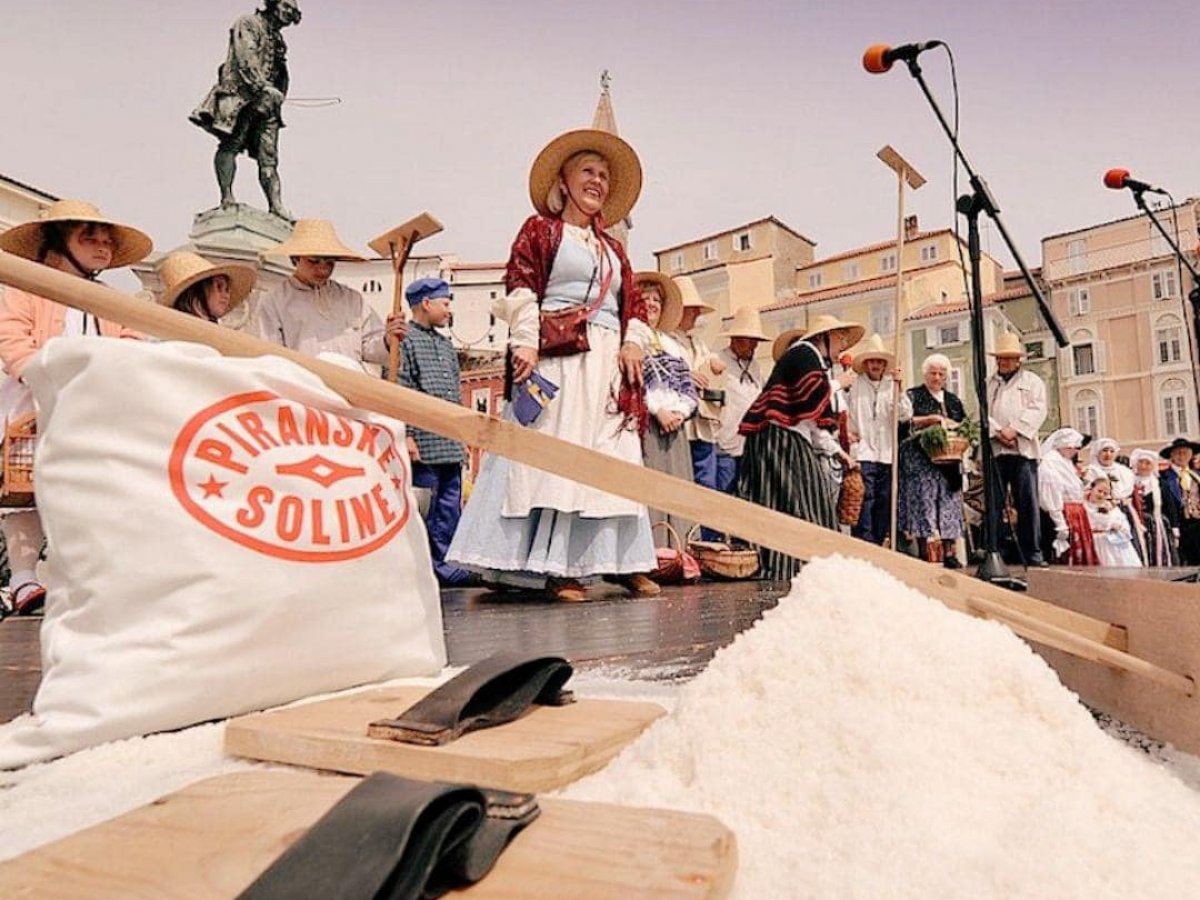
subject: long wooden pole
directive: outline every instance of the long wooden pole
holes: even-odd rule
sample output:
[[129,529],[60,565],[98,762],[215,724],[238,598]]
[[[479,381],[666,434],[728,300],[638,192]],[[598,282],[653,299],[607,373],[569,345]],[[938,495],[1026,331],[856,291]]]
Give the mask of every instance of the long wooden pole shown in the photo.
[[838,553],[874,563],[904,582],[956,610],[1001,618],[1017,634],[1052,648],[1143,676],[1192,696],[1193,680],[1134,657],[1120,649],[1120,631],[1101,621],[943,569],[812,524],[610,456],[391,383],[292,351],[0,251],[0,281],[161,338],[203,343],[226,355],[244,357],[276,354],[312,372],[354,406],[375,411],[562,477],[696,521],[703,521],[755,543],[804,559]]
[[[395,241],[389,242],[389,249],[394,275],[393,300],[393,315],[403,314],[403,270],[406,265],[413,245],[417,237],[416,231],[410,236],[401,238],[402,246],[398,252]],[[388,382],[396,383],[399,365],[400,341],[390,340],[388,368],[386,375]]]
[[[896,369],[902,372],[903,292],[905,229],[905,193],[906,169],[902,167],[897,170],[898,182],[898,203],[896,257],[896,290],[894,312],[894,356]],[[898,550],[899,421],[899,409],[902,390],[900,379],[893,376],[893,397],[891,421],[891,485],[889,517],[890,547]]]

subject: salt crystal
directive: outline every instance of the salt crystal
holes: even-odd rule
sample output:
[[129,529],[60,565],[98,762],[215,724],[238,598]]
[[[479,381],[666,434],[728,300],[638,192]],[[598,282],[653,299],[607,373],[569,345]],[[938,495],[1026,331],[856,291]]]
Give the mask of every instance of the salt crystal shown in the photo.
[[834,557],[808,564],[777,608],[717,656],[706,670],[680,690],[678,706],[603,771],[565,790],[565,797],[708,812],[736,831],[740,862],[734,897],[764,900],[875,898],[1004,898],[1200,898],[1200,798],[1159,763],[1106,735],[1041,658],[1005,627],[951,611],[867,563]]

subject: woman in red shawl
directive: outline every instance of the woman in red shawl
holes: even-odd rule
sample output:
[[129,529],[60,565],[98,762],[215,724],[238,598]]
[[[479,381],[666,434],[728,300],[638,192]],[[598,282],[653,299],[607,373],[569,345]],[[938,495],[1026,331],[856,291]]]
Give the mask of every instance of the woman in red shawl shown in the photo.
[[[526,426],[633,463],[642,464],[640,435],[646,421],[642,392],[642,359],[650,334],[632,270],[621,245],[603,229],[627,216],[641,189],[641,166],[633,149],[616,135],[586,128],[561,135],[541,150],[530,172],[530,196],[537,213],[524,223],[514,242],[506,272],[506,296],[497,301],[492,312],[509,325],[510,396],[521,392],[533,374],[557,387],[556,397]],[[488,581],[526,587],[544,587],[560,600],[586,600],[586,580],[599,576],[620,582],[633,594],[657,594],[660,588],[645,575],[656,563],[648,513],[644,506],[494,455],[486,457],[446,559],[484,574]],[[540,316],[572,309],[586,311],[587,349],[565,353],[546,343]],[[513,402],[507,415],[516,420]]]

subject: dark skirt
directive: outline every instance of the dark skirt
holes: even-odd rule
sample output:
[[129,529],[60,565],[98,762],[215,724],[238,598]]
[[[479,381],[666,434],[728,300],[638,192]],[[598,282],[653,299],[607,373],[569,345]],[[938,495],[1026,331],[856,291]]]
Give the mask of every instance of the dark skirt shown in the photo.
[[921,538],[939,537],[944,540],[955,540],[962,536],[964,527],[963,504],[961,477],[957,471],[943,471],[943,467],[931,462],[914,440],[901,444],[900,457],[898,512],[898,527],[901,532]]
[[[643,438],[643,457],[645,467],[689,481],[693,480],[692,460],[689,442],[682,427],[671,433],[665,433],[657,421],[652,418]],[[656,509],[648,509],[652,526],[666,520],[678,534],[681,544],[686,545],[687,535],[693,524],[691,520]],[[675,546],[669,540],[667,529],[653,526],[655,547]]]
[[[809,443],[798,433],[772,424],[763,430],[747,436],[738,480],[737,495],[746,500],[833,530],[837,529],[836,508],[827,470]],[[801,569],[802,561],[772,549],[759,547],[760,577],[771,580],[787,580]]]

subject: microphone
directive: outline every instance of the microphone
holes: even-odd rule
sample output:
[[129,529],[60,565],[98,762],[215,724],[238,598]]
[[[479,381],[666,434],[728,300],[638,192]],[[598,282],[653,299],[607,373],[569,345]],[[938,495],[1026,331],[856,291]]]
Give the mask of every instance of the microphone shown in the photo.
[[1114,168],[1107,171],[1103,177],[1103,181],[1106,187],[1116,190],[1127,188],[1139,193],[1144,192],[1149,192],[1164,195],[1168,194],[1165,190],[1149,184],[1149,183],[1131,178],[1128,169]]
[[865,70],[873,74],[880,74],[888,71],[896,61],[902,61],[907,62],[913,60],[926,50],[945,45],[939,40],[929,41],[902,45],[894,48],[884,44],[873,45],[865,51],[862,62]]

